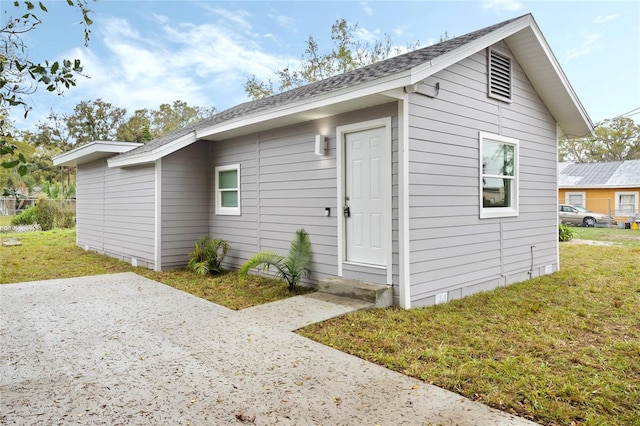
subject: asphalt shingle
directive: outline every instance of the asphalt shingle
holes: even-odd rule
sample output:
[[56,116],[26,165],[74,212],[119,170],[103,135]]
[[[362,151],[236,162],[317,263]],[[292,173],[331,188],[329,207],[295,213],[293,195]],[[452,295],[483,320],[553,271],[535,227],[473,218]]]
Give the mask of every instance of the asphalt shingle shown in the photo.
[[118,157],[124,157],[149,152],[192,132],[201,129],[230,120],[276,107],[308,99],[405,71],[418,65],[432,60],[467,44],[527,15],[523,15],[470,33],[400,55],[366,66],[316,82],[262,99],[246,102],[230,108],[203,120],[151,141],[140,147],[119,155]]

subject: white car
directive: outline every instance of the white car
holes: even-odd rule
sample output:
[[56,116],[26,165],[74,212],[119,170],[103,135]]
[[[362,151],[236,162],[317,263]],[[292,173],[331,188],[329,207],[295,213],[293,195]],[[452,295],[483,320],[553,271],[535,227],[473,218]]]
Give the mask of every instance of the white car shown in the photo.
[[571,224],[576,226],[595,227],[597,223],[606,224],[616,224],[614,218],[608,215],[599,213],[593,212],[581,206],[576,206],[563,204],[559,204],[559,214],[560,222],[564,224]]

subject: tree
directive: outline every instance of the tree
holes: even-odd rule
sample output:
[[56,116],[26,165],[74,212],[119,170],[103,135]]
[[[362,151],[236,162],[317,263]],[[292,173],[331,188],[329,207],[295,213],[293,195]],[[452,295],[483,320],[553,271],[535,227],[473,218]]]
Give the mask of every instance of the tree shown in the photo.
[[571,161],[580,163],[589,162],[620,161],[636,159],[640,159],[640,125],[636,124],[631,118],[617,117],[605,120],[596,126],[595,135],[591,137],[569,139],[561,140],[559,150],[561,161]]
[[345,19],[338,19],[331,27],[331,37],[334,47],[328,52],[321,54],[317,41],[310,35],[306,42],[306,50],[302,56],[299,68],[286,67],[275,72],[278,82],[275,88],[272,80],[261,81],[254,75],[249,76],[244,84],[244,91],[253,99],[258,99],[324,79],[342,73],[397,55],[406,50],[414,49],[419,46],[419,41],[403,49],[393,46],[389,35],[385,34],[383,39],[375,42],[373,44],[355,39],[354,34],[358,28],[357,24],[349,25]]
[[[20,106],[24,108],[25,116],[29,113],[30,107],[24,97],[35,92],[41,84],[49,92],[56,92],[60,94],[65,90],[75,85],[76,76],[81,75],[82,67],[79,59],[65,59],[61,61],[52,61],[46,60],[39,62],[30,59],[27,46],[22,36],[35,30],[43,22],[36,14],[46,13],[47,9],[41,0],[38,4],[39,11],[32,1],[16,1],[12,2],[20,16],[8,18],[0,29],[0,107],[13,107]],[[78,9],[82,16],[85,45],[89,43],[90,27],[93,23],[89,16],[91,12],[87,0],[67,0],[67,4]]]
[[[42,1],[38,2],[38,13],[33,2],[14,0],[13,4],[17,11],[21,10],[18,17],[7,16],[0,30],[0,108],[3,112],[12,107],[23,107],[25,118],[31,108],[24,97],[33,93],[43,84],[47,91],[61,93],[75,84],[75,78],[83,72],[80,59],[67,59],[51,62],[47,60],[39,62],[30,59],[28,49],[23,36],[37,28],[43,22],[36,14],[46,13],[47,9]],[[12,141],[12,135],[5,114],[0,117],[0,167],[7,169],[15,169],[22,178],[27,172],[27,160],[25,156]],[[67,0],[67,4],[78,9],[81,12],[85,46],[89,41],[92,22],[89,16],[91,12],[88,6],[88,0]],[[11,190],[5,189],[3,195],[12,195]]]
[[108,102],[98,99],[93,101],[82,101],[75,106],[73,114],[67,117],[67,127],[71,138],[74,144],[84,143],[99,140],[116,140],[117,129],[124,121],[126,114],[126,109],[117,107]]
[[207,107],[189,106],[185,101],[177,100],[170,104],[161,104],[157,110],[150,110],[146,109],[136,110],[133,115],[119,126],[117,133],[117,140],[135,142],[146,142],[152,139],[160,137],[166,134],[213,115],[216,111],[214,107]]

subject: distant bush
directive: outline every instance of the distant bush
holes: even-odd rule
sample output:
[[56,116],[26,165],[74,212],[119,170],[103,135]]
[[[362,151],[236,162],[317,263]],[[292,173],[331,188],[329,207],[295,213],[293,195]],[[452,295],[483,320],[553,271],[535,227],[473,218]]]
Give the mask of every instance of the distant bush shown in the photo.
[[65,208],[61,208],[56,201],[41,196],[37,201],[35,206],[26,209],[12,219],[11,224],[15,226],[22,225],[39,224],[42,230],[49,230],[55,227],[64,228],[71,228],[75,226],[75,213],[73,209]]
[[574,233],[572,228],[566,225],[562,224],[560,224],[558,230],[559,228],[559,241],[561,242],[565,242],[569,241],[574,238]]
[[20,213],[11,219],[11,225],[15,226],[37,224],[37,213],[35,207],[31,207],[24,210]]

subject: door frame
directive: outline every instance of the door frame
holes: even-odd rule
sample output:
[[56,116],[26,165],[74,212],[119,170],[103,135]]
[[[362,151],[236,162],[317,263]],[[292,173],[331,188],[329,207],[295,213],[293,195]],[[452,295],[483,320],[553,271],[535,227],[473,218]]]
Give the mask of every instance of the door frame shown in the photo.
[[[388,248],[386,255],[386,280],[388,285],[392,285],[392,261],[393,257],[392,222],[392,138],[391,117],[385,117],[336,127],[337,183],[338,229],[337,233],[338,243],[338,276],[343,276],[343,265],[346,261],[346,227],[343,212],[346,177],[345,172],[345,150],[346,134],[379,128],[384,128],[383,146],[390,160],[383,165],[382,172],[387,177],[382,196],[386,210],[387,221],[383,236]],[[357,264],[374,268],[377,266]]]

